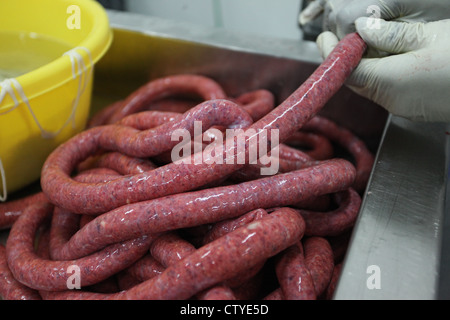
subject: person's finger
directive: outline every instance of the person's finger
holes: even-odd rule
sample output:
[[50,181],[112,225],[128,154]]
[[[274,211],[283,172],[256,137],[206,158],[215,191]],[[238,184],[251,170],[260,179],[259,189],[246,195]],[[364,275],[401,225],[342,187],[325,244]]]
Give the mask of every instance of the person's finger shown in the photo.
[[320,34],[319,35],[316,40],[316,43],[320,53],[323,59],[325,59],[331,52],[337,44],[339,41],[335,34],[329,31],[325,31]]
[[331,30],[337,35],[340,40],[343,37],[347,34],[355,31],[355,22],[357,18],[364,17],[371,19],[380,19],[391,20],[399,16],[400,12],[398,6],[393,2],[386,2],[382,0],[354,0],[348,1],[346,0],[345,4],[339,2],[339,10],[334,10],[335,12],[330,15],[331,23],[335,26]]
[[373,47],[379,50],[395,54],[403,53],[418,49],[426,39],[424,37],[424,23],[410,23],[394,21],[386,21],[382,19],[377,19],[362,17],[355,21],[356,30],[369,47]]
[[311,2],[300,12],[300,14],[298,19],[300,25],[303,26],[317,18],[323,11],[326,0],[316,0]]
[[[350,5],[353,0],[328,0],[324,7],[324,17],[322,25],[324,31],[330,31],[337,35],[340,40],[345,34],[338,33],[338,30],[341,26],[337,24],[338,17],[342,14],[346,15],[350,9],[349,8],[355,7]],[[351,23],[354,19],[350,21],[344,22],[346,24],[350,22]]]

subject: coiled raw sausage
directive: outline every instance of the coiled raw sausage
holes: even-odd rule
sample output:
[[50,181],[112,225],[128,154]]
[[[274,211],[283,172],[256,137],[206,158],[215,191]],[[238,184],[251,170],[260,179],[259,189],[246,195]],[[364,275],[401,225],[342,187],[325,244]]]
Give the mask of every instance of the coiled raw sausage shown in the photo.
[[309,168],[234,185],[178,194],[122,206],[97,217],[75,233],[61,249],[57,259],[75,259],[96,251],[110,244],[139,237],[145,234],[153,234],[161,232],[215,222],[238,216],[255,209],[290,205],[300,200],[347,189],[354,182],[355,170],[351,163],[342,159],[332,159]]
[[230,233],[200,248],[190,255],[168,268],[159,276],[153,278],[126,291],[108,295],[96,293],[66,291],[61,293],[51,292],[47,298],[64,299],[185,299],[215,284],[239,274],[241,270],[246,270],[267,258],[275,255],[301,238],[304,230],[303,219],[293,209],[285,208],[276,211],[264,218],[249,224]]
[[[354,188],[364,187],[372,164],[363,144],[346,131],[333,124],[323,129],[324,121],[316,115],[324,105],[339,89],[362,56],[365,46],[358,34],[351,34],[341,41],[323,64],[289,97],[274,109],[274,96],[264,89],[242,94],[234,99],[228,97],[217,83],[204,77],[181,75],[153,81],[141,87],[127,98],[108,107],[90,122],[89,128],[60,146],[49,156],[42,170],[41,183],[43,192],[27,204],[12,224],[6,247],[7,266],[16,281],[47,299],[229,299],[255,296],[255,290],[261,290],[261,278],[270,259],[277,259],[276,270],[280,288],[267,297],[292,299],[321,297],[332,289],[332,270],[336,269],[332,247],[324,237],[340,235],[353,227],[361,200]],[[204,144],[201,152],[184,159],[161,164],[152,160],[162,159],[179,142],[171,140],[175,130],[185,130],[191,134],[197,120],[208,134],[223,132],[225,128],[242,129],[238,136],[214,146],[214,152],[227,162],[217,163],[188,161],[211,156]],[[279,161],[280,166],[273,176],[263,176],[255,171],[265,166],[261,161],[253,164],[250,150],[251,140],[276,130],[278,140],[269,135],[265,142],[271,158]],[[325,153],[310,155],[282,143],[303,134],[304,130],[312,132],[308,137],[321,144]],[[331,156],[330,145],[324,138],[343,144],[354,157],[356,166],[344,159],[323,159]],[[70,266],[78,266],[82,290],[67,291]],[[49,224],[48,241],[36,252],[33,245],[40,227]],[[180,96],[201,100],[194,107],[187,101],[178,100],[171,112],[158,110]],[[305,208],[328,208],[330,199],[334,199],[339,208],[314,212]],[[304,286],[299,290],[291,280],[300,276]],[[245,164],[236,161],[239,151],[244,153]],[[281,151],[278,160],[272,152],[278,145]],[[118,279],[119,285],[108,286]],[[103,291],[89,292],[85,289]]]
[[[193,165],[172,164],[141,174],[111,182],[106,186],[102,184],[81,186],[72,182],[70,175],[76,165],[101,147],[117,149],[127,149],[126,154],[137,156],[151,156],[157,147],[152,144],[151,152],[148,148],[149,141],[158,143],[161,152],[167,147],[167,139],[164,143],[156,139],[148,140],[148,134],[139,134],[142,138],[129,149],[130,139],[124,139],[122,134],[138,134],[122,127],[111,127],[110,130],[87,131],[59,147],[48,158],[42,169],[41,186],[51,202],[75,212],[86,213],[96,213],[108,211],[123,204],[155,198],[170,194],[191,190],[238,170],[243,165],[217,164],[213,166],[207,164]],[[279,143],[284,141],[313,117],[340,88],[353,69],[357,66],[365,49],[365,44],[357,34],[351,34],[342,40],[328,57],[307,80],[290,96],[276,108],[250,127],[256,131],[275,129],[279,130]],[[186,120],[194,118],[198,109],[187,111]],[[181,126],[171,126],[169,122],[167,127],[161,129],[163,135],[170,128],[171,132]],[[92,198],[93,194],[110,195],[106,200]],[[276,146],[268,139],[269,150]],[[241,127],[246,128],[250,124],[241,122]],[[230,104],[224,103],[220,110]],[[56,187],[62,185],[66,187],[63,189]],[[204,114],[202,120],[207,121]],[[246,159],[249,151],[247,146]],[[155,136],[152,130],[151,137]],[[79,140],[83,142],[80,147]],[[72,195],[68,199],[67,194]]]

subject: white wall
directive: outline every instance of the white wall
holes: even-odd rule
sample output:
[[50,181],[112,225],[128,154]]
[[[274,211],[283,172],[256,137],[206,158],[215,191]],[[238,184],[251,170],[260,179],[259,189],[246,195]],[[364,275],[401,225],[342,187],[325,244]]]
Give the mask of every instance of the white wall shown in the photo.
[[127,11],[156,16],[162,18],[173,19],[198,24],[210,27],[219,27],[238,32],[261,34],[280,38],[297,39],[301,39],[301,31],[298,26],[297,21],[299,11],[301,6],[302,0],[126,0]]

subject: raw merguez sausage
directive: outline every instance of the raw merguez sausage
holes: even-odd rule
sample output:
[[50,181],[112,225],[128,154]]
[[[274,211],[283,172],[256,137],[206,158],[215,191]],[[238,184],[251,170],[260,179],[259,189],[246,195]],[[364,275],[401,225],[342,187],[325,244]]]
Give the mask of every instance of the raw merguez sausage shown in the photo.
[[[79,298],[83,299],[100,298],[139,299],[188,299],[194,294],[219,282],[235,276],[267,258],[273,256],[303,236],[304,224],[301,217],[291,209],[287,208],[278,210],[266,217],[236,230],[200,248],[175,264],[169,267],[160,275],[138,285],[127,291],[111,295],[98,294],[68,291],[60,293],[55,292],[48,294],[55,298]],[[223,260],[228,263],[217,263]],[[245,259],[241,258],[245,255]]]
[[[324,62],[297,90],[275,109],[252,125],[237,105],[221,100],[210,100],[184,114],[183,120],[176,124],[171,122],[148,131],[139,131],[114,125],[94,128],[79,135],[60,146],[48,158],[42,170],[41,186],[52,203],[74,212],[98,214],[128,203],[141,201],[194,189],[231,173],[243,166],[236,162],[211,165],[204,163],[194,165],[188,164],[172,163],[141,174],[123,177],[105,184],[80,184],[73,181],[70,176],[78,163],[96,152],[101,148],[119,151],[138,157],[150,157],[164,151],[170,150],[175,144],[159,138],[165,137],[170,138],[168,133],[186,124],[192,127],[194,120],[210,121],[209,126],[226,123],[213,123],[219,109],[227,108],[227,114],[222,109],[220,115],[227,115],[228,124],[237,127],[253,129],[257,132],[274,129],[279,130],[279,141],[283,142],[312,118],[339,89],[359,62],[365,47],[358,35],[352,34],[340,43]],[[231,150],[224,156],[235,156]],[[204,109],[208,109],[209,113],[205,113]]]
[[[374,158],[359,138],[330,120],[316,115],[338,90],[359,62],[365,50],[365,44],[357,34],[350,34],[340,42],[329,56],[305,82],[283,102],[276,107],[274,95],[264,89],[244,93],[232,98],[212,79],[198,75],[175,75],[151,81],[138,89],[128,97],[105,108],[91,119],[86,130],[59,146],[47,159],[42,169],[41,180],[42,192],[10,205],[3,211],[14,212],[14,218],[4,219],[4,228],[10,228],[5,250],[2,271],[15,281],[14,294],[2,294],[4,298],[81,299],[315,299],[332,296],[337,275],[334,249],[327,239],[350,231],[357,217],[363,191]],[[173,133],[180,131],[190,134],[188,154],[177,160],[170,159],[171,153],[180,141],[173,139]],[[278,170],[269,175],[260,173],[268,164],[250,151],[254,141],[266,149],[269,160],[278,163]],[[333,157],[333,143],[342,144],[355,162]],[[301,277],[304,284],[300,292],[289,280]],[[222,140],[216,140],[230,129],[238,133]],[[199,144],[194,141],[200,136],[208,138]],[[266,274],[274,275],[270,282],[263,279]],[[199,121],[202,126],[200,133],[195,130]],[[314,150],[300,150],[304,144]],[[34,249],[37,240],[40,250]]]
[[38,291],[30,288],[24,285],[16,279],[10,270],[7,263],[6,254],[6,250],[4,246],[0,244],[0,295],[3,299],[8,300],[41,300],[41,296],[39,295]]
[[[323,162],[313,167],[230,186],[226,186],[192,192],[188,192],[122,206],[101,215],[87,224],[70,238],[58,251],[58,259],[71,259],[78,258],[102,248],[110,244],[139,237],[145,234],[151,234],[215,222],[221,220],[236,217],[258,208],[269,208],[286,205],[290,205],[300,200],[340,191],[350,187],[355,177],[354,167],[347,160],[337,159]],[[54,228],[63,228],[57,223]]]

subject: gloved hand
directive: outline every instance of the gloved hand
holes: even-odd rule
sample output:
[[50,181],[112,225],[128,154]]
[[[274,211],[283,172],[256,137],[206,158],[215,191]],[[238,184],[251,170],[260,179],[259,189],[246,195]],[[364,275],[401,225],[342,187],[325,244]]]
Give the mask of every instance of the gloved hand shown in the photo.
[[321,15],[323,16],[323,31],[332,31],[340,39],[347,34],[355,31],[354,21],[360,17],[379,18],[390,21],[417,22],[423,22],[436,21],[450,18],[450,4],[448,0],[347,0],[315,0],[308,5],[299,15],[299,21],[300,25],[304,25],[315,19]]
[[[346,85],[355,92],[379,104],[393,114],[413,120],[424,121],[450,122],[450,60],[449,56],[450,48],[450,19],[425,23],[420,22],[414,23],[387,21],[380,19],[372,20],[365,17],[356,19],[355,24],[356,30],[367,44],[391,55],[373,58],[363,58],[359,65],[348,79]],[[338,41],[338,37],[332,32],[327,31],[319,35],[316,42],[323,57],[327,57]]]

